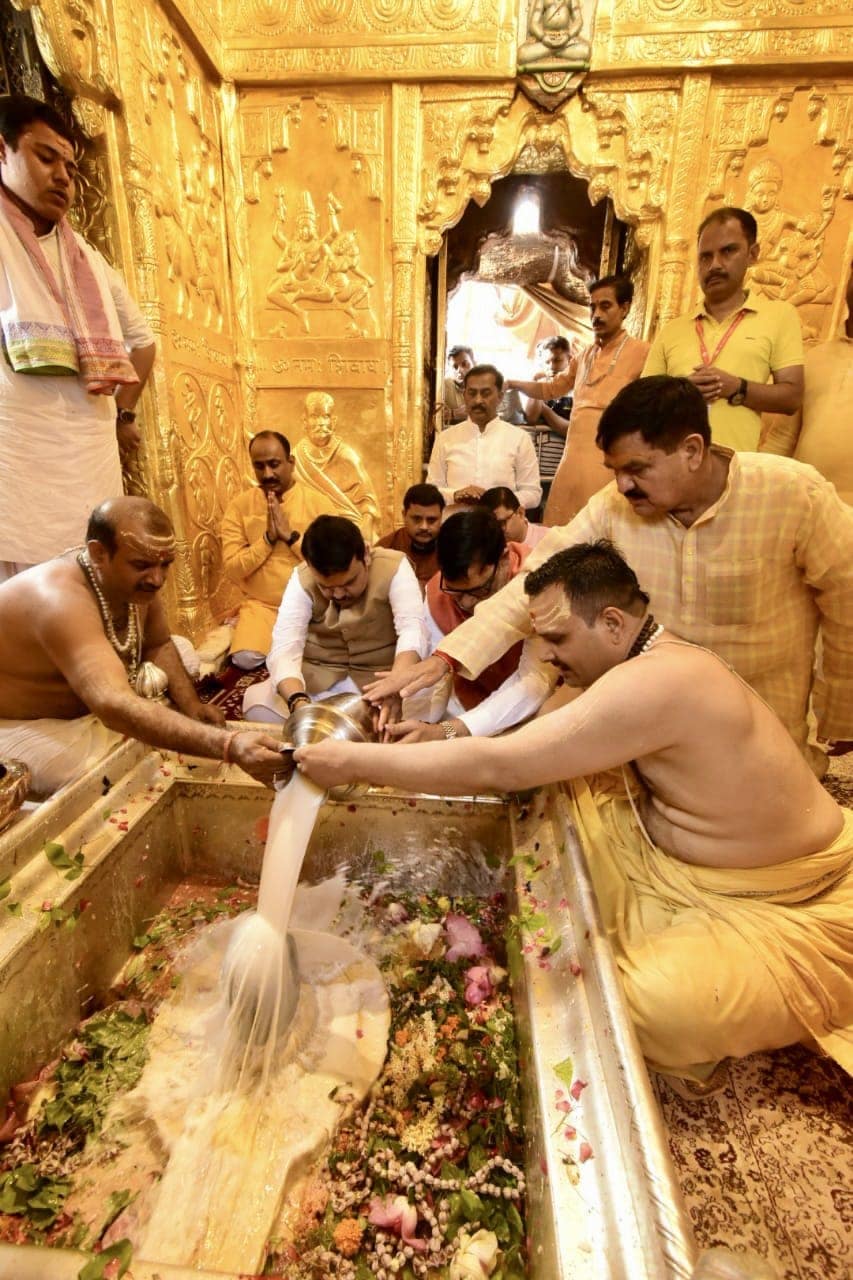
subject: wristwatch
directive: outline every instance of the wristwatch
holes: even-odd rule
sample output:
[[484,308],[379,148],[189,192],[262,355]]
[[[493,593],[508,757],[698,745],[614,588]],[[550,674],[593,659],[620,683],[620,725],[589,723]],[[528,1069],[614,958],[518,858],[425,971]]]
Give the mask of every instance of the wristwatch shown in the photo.
[[287,703],[288,711],[292,714],[296,706],[303,701],[310,704],[312,700],[305,690],[293,692],[287,699]]
[[439,725],[446,740],[455,740],[458,736],[458,730],[452,721],[442,721]]
[[737,390],[727,397],[727,402],[734,407],[738,407],[744,404],[746,399],[748,387],[747,379],[741,377]]
[[117,408],[116,417],[116,423],[120,425],[123,424],[131,424],[135,422],[137,416],[135,411],[125,408]]
[[283,540],[287,546],[292,547],[300,538],[302,534],[298,531],[294,530],[287,539]]

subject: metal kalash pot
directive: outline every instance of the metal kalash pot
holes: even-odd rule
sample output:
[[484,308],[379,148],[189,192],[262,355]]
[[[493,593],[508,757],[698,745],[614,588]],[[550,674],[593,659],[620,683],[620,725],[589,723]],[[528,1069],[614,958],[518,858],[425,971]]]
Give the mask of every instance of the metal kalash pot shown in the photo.
[[[340,693],[316,702],[300,704],[284,724],[283,739],[294,748],[317,743],[330,738],[343,741],[368,743],[378,741],[374,725],[375,710],[358,693]],[[367,789],[357,783],[333,788],[328,792],[332,799],[344,799]]]

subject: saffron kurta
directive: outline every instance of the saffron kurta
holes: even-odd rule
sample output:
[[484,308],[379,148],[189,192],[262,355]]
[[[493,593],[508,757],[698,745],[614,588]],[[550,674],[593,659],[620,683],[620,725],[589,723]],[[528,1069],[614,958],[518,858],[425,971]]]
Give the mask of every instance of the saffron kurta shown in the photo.
[[552,527],[567,523],[583,508],[591,496],[606,485],[611,477],[603,464],[602,455],[595,443],[601,413],[620,390],[641,375],[649,345],[624,333],[602,349],[596,342],[572,361],[567,371],[539,384],[544,399],[559,396],[574,388],[574,400],[564,452],[553,481],[544,514],[544,523]]
[[[264,537],[267,527],[267,499],[261,488],[255,487],[239,495],[226,507],[221,526],[221,537],[224,575],[243,590],[246,598],[241,606],[231,646],[231,652],[249,651],[265,654],[269,652],[273,629],[285,587],[294,568],[302,562],[298,541],[292,548],[279,541],[270,546]],[[332,504],[316,491],[297,482],[282,495],[281,506],[292,529],[303,533],[312,520],[321,514],[332,513]]]

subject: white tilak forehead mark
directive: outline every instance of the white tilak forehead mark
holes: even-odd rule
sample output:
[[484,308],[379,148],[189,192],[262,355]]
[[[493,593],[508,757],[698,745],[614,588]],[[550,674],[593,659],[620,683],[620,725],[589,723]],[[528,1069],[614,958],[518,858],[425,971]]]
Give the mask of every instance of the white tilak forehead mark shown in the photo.
[[572,616],[571,604],[563,592],[558,592],[548,607],[538,606],[536,602],[532,603],[529,611],[530,617],[536,631],[550,631],[568,623]]
[[138,536],[128,531],[123,531],[117,535],[117,541],[131,551],[151,559],[161,559],[174,556],[176,552],[176,541],[173,534],[163,535],[149,534]]

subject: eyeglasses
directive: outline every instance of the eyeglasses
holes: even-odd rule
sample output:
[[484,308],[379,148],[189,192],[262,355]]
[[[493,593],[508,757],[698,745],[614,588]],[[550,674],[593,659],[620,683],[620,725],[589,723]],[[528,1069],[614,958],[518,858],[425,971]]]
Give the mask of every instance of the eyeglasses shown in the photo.
[[440,590],[451,597],[469,597],[477,599],[484,599],[488,596],[500,567],[498,562],[494,567],[493,571],[485,582],[476,587],[453,588],[446,585],[443,573],[440,574]]

